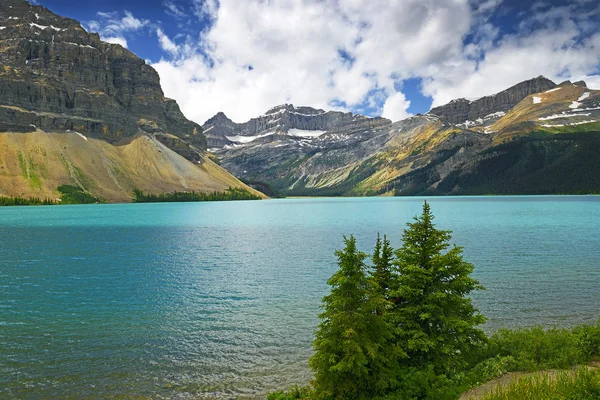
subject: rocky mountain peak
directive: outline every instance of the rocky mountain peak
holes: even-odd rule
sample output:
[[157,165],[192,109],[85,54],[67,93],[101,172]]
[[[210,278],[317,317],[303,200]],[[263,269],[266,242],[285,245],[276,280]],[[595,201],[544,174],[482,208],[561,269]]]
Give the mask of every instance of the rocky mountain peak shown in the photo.
[[222,124],[233,124],[233,121],[227,117],[225,113],[220,111],[208,120],[207,120],[205,124],[209,125]]
[[570,80],[566,80],[557,85],[559,87],[571,86],[575,86],[583,88],[587,88],[587,86],[586,82],[582,80],[575,82],[571,82]]
[[556,87],[556,84],[543,76],[538,77],[525,81],[519,83],[501,92],[472,101],[463,98],[453,100],[445,105],[433,108],[429,113],[438,116],[443,121],[450,124],[463,124],[472,121],[482,120],[491,115],[500,115],[497,113],[505,113],[516,105],[524,98],[531,94],[542,92]]
[[307,116],[314,116],[324,114],[327,112],[323,110],[305,106],[296,107],[292,104],[283,104],[274,107],[268,110],[264,115],[268,116],[273,115],[285,113],[294,113],[301,114]]
[[305,106],[295,106],[291,104],[283,104],[271,108],[267,112],[244,123],[234,123],[221,112],[207,120],[203,127],[210,148],[216,149],[235,144],[261,143],[266,141],[281,140],[292,138],[316,139],[326,132],[336,132],[345,135],[357,132],[365,132],[383,126],[388,126],[392,122],[383,118],[370,118],[354,114],[335,111],[328,111]]

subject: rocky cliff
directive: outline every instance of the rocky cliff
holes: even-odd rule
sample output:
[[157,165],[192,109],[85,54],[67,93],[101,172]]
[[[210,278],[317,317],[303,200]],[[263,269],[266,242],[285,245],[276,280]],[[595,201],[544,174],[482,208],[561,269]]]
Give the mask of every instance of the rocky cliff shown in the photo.
[[445,105],[431,109],[430,113],[439,117],[445,122],[452,124],[462,124],[468,121],[476,121],[497,113],[504,113],[508,111],[529,95],[545,91],[554,88],[557,84],[542,76],[519,83],[505,90],[490,96],[486,96],[472,101],[463,98],[454,100]]
[[198,161],[206,143],[200,126],[186,119],[175,102],[164,97],[157,72],[128,50],[119,45],[102,42],[97,34],[86,32],[77,21],[56,15],[44,7],[32,5],[23,0],[3,0],[0,4],[0,126],[1,131],[31,132],[39,128],[45,131],[77,131],[88,137],[99,138],[115,144],[140,132],[150,133],[190,160]]
[[256,141],[267,142],[289,138],[312,138],[321,136],[326,137],[334,132],[347,135],[388,126],[392,122],[383,118],[370,118],[350,113],[331,111],[326,111],[309,107],[295,107],[290,104],[284,104],[271,109],[261,116],[252,119],[244,123],[234,123],[221,112],[217,114],[206,122],[203,126],[210,148],[221,148],[227,145],[233,145],[237,143],[247,143]]
[[164,97],[157,72],[134,54],[119,45],[102,42],[97,34],[86,32],[77,21],[59,16],[44,7],[33,5],[23,0],[1,0],[0,5],[0,144],[0,194],[57,198],[57,185],[69,184],[109,201],[129,201],[135,188],[151,193],[193,190],[203,192],[222,191],[230,187],[247,187],[213,162],[206,153],[206,139],[199,125],[185,118],[176,102]]

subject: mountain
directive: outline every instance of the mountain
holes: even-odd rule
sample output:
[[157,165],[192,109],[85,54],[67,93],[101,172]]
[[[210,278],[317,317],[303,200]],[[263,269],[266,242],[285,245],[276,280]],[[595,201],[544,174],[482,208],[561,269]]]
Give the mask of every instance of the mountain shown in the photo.
[[385,119],[286,105],[275,107],[261,116],[242,124],[234,123],[221,112],[203,124],[211,152],[220,159],[222,165],[246,181],[290,195],[459,194],[578,193],[600,192],[600,168],[593,153],[600,150],[600,91],[589,90],[584,82],[564,82],[559,85],[541,76],[513,86],[501,92],[475,100],[459,99],[433,109],[428,113],[393,123]]
[[508,112],[525,97],[531,94],[545,91],[556,86],[554,82],[542,76],[530,80],[519,83],[503,91],[490,96],[486,96],[472,101],[463,98],[454,100],[447,104],[439,107],[432,108],[430,113],[438,116],[444,121],[451,124],[460,124],[469,121],[475,121]]
[[71,184],[110,201],[128,201],[134,187],[153,193],[180,190],[221,191],[231,187],[245,187],[242,183],[210,160],[206,153],[206,139],[199,125],[186,119],[175,101],[164,97],[157,72],[128,50],[119,45],[102,42],[97,33],[87,33],[77,21],[59,16],[44,7],[32,5],[23,0],[1,0],[0,5],[0,133],[0,195],[57,197],[56,187],[60,184]]

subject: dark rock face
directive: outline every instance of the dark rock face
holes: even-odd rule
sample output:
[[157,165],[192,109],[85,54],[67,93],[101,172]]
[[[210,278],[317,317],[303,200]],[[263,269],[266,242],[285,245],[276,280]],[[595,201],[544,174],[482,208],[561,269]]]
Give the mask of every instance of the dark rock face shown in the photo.
[[529,95],[545,91],[556,87],[556,84],[547,78],[542,76],[522,82],[492,96],[486,96],[474,101],[463,99],[454,100],[445,105],[431,109],[430,113],[439,117],[445,122],[452,124],[461,124],[467,121],[475,121],[497,112],[507,112],[522,100]]
[[343,171],[349,166],[359,163],[380,149],[387,138],[384,134],[392,122],[383,118],[370,118],[350,113],[320,110],[309,107],[297,107],[287,104],[272,108],[263,115],[252,119],[245,123],[235,123],[220,112],[206,122],[203,126],[210,148],[220,160],[221,165],[237,176],[256,182],[265,182],[277,189],[282,189],[288,192],[307,186],[327,185],[329,181],[338,179],[330,176],[331,171],[340,170],[339,174],[344,175]]
[[[199,156],[193,152],[205,149],[206,143],[200,126],[186,119],[175,102],[164,97],[157,72],[132,53],[119,45],[102,42],[97,34],[86,32],[77,21],[56,15],[44,7],[32,5],[23,0],[1,0],[0,5],[0,86],[0,130],[22,132],[34,130],[38,128],[49,131],[74,130],[90,137],[100,138],[113,143],[135,135],[141,131],[159,135],[174,136],[187,143],[185,155],[195,161]],[[177,151],[183,146],[178,142]]]
[[309,107],[295,107],[289,103],[272,108],[263,115],[243,123],[234,123],[221,112],[217,114],[206,122],[203,127],[207,137],[209,148],[220,148],[226,145],[234,143],[227,137],[241,137],[240,141],[245,137],[259,136],[263,137],[272,136],[268,141],[283,139],[293,135],[290,130],[295,129],[305,131],[325,131],[329,134],[334,132],[348,134],[374,129],[389,125],[390,121],[383,118],[369,118],[353,114],[333,111],[326,111]]

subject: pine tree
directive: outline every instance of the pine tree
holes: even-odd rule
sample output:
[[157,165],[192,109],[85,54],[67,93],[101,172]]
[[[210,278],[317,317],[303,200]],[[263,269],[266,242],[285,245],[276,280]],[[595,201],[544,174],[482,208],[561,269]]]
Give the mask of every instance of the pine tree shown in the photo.
[[383,298],[377,292],[365,271],[365,254],[357,250],[355,237],[345,239],[345,249],[337,252],[339,270],[327,281],[331,288],[331,293],[323,298],[324,311],[319,317],[321,321],[318,327],[314,344],[315,353],[308,362],[315,373],[315,391],[320,398],[349,400],[368,398],[387,389],[392,383],[395,372],[392,366],[395,355],[394,348],[387,348],[391,335],[387,325],[374,311],[380,308]]
[[377,286],[379,293],[387,300],[389,300],[390,289],[393,285],[392,267],[394,250],[391,246],[389,241],[384,234],[383,241],[378,233],[372,258],[373,266],[373,271],[371,275],[374,282]]
[[443,253],[450,246],[451,232],[435,228],[429,203],[425,202],[423,206],[423,214],[419,216],[404,230],[402,247],[396,251],[395,269],[399,286],[392,291],[394,305],[390,313],[390,320],[394,327],[396,341],[406,352],[408,357],[401,362],[405,367],[432,368],[436,374],[450,373],[465,365],[465,358],[470,350],[483,341],[485,337],[482,331],[475,327],[485,322],[485,318],[473,305],[468,295],[475,290],[484,289],[477,280],[470,277],[474,266],[462,259],[462,248],[455,246]]

